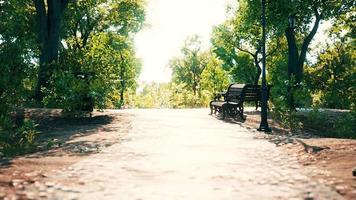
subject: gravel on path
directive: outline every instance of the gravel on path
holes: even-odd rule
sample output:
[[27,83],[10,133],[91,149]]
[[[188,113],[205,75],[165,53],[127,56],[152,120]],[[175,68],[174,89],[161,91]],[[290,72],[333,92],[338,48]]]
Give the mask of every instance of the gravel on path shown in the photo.
[[287,154],[268,141],[256,138],[254,133],[236,124],[225,122],[208,115],[209,111],[205,109],[165,110],[156,110],[130,110],[116,111],[120,113],[134,114],[133,128],[130,133],[123,137],[123,141],[108,148],[103,151],[75,164],[66,170],[50,176],[44,180],[26,189],[27,196],[31,199],[90,199],[147,200],[208,200],[281,199],[344,199],[339,194],[321,182],[311,181],[308,174],[298,162],[296,158]]

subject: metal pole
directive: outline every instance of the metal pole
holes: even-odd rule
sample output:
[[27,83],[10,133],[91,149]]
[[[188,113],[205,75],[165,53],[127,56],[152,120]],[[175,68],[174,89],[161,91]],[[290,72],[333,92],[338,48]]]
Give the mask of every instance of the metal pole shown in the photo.
[[269,127],[267,119],[267,94],[266,73],[266,0],[262,0],[262,74],[261,101],[261,122],[258,131],[271,132],[271,130]]

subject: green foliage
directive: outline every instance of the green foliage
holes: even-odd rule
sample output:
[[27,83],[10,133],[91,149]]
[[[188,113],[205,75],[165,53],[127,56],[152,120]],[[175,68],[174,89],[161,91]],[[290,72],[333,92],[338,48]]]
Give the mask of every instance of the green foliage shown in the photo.
[[356,92],[356,74],[355,61],[356,55],[355,50],[353,47],[355,41],[342,39],[341,41],[337,41],[331,46],[328,45],[318,57],[318,61],[313,65],[307,68],[307,72],[308,76],[306,78],[314,95],[314,103],[318,106],[340,109],[350,109],[355,108]]
[[328,137],[345,138],[356,139],[356,113],[355,109],[350,112],[336,114],[336,115],[329,111],[325,111],[318,109],[314,109],[308,113],[302,120],[306,128],[313,131],[317,130],[316,133],[322,136]]
[[256,68],[254,65],[253,60],[250,55],[247,54],[242,52],[237,55],[236,60],[237,65],[234,69],[233,67],[229,73],[231,74],[234,81],[234,82],[239,83],[248,84],[246,83],[253,84],[255,80],[254,81],[257,72]]
[[232,24],[230,21],[225,22],[225,23],[215,27],[214,26],[211,42],[213,46],[213,51],[217,56],[219,59],[223,61],[223,65],[224,70],[229,71],[233,68],[236,67],[237,53],[236,44],[236,40]]
[[78,0],[69,4],[64,16],[65,26],[63,32],[65,40],[72,40],[68,45],[71,49],[80,49],[85,47],[90,41],[91,37],[99,33],[107,33],[109,32],[128,37],[142,29],[145,18],[145,12],[144,7],[146,3],[142,0],[113,0],[109,1],[105,0]]
[[[273,96],[272,108],[272,114],[273,118],[278,120],[284,127],[290,129],[290,132],[300,132],[303,127],[303,122],[298,118],[298,114],[297,110],[290,108],[291,100],[293,103],[298,102],[297,107],[305,108],[311,106],[311,101],[310,92],[306,86],[306,85],[302,83],[297,85],[293,76],[291,80],[286,80],[283,85],[278,85],[277,89],[289,90],[289,88],[290,93],[284,93],[284,95],[277,96]],[[272,91],[272,95],[276,94],[276,91]]]
[[213,97],[216,92],[224,90],[227,86],[229,82],[229,79],[222,67],[223,63],[217,58],[215,54],[210,51],[201,51],[201,43],[198,36],[194,36],[187,39],[184,44],[182,50],[182,57],[171,59],[170,66],[173,72],[171,101],[171,105],[173,108],[194,107],[198,107],[207,106],[209,102]]
[[239,26],[240,21],[235,20],[228,20],[223,24],[214,28],[213,35],[211,40],[213,45],[213,51],[221,61],[223,61],[222,65],[224,69],[231,75],[231,79],[235,82],[240,83],[254,83],[257,72],[257,68],[256,64],[253,60],[259,55],[260,51],[258,49],[260,44],[256,44],[256,47],[251,47],[251,43],[254,41],[249,41],[250,38],[243,38],[242,34],[243,32],[236,27]]
[[24,105],[30,93],[32,81],[35,70],[32,59],[35,54],[33,47],[35,43],[35,38],[31,30],[33,30],[34,15],[32,14],[30,5],[32,1],[27,0],[23,1],[16,1],[10,0],[0,2],[0,12],[2,20],[0,22],[0,74],[0,152],[7,156],[15,155],[33,150],[35,147],[35,140],[37,133],[35,129],[35,124],[31,121],[21,121],[24,119],[13,119],[13,110]]
[[[192,90],[184,81],[185,77],[178,77],[179,75],[191,73],[185,69],[177,69],[176,79],[169,83],[160,83],[162,84],[153,83],[149,84],[143,83],[143,88],[136,96],[135,100],[131,103],[131,107],[146,108],[186,108],[207,107],[214,94],[217,92],[225,90],[229,83],[229,81],[226,72],[222,68],[221,61],[212,54],[206,54],[200,58],[205,60],[206,66],[204,66],[204,71],[200,74],[199,83],[196,95]],[[185,70],[185,73],[180,72],[179,70]],[[188,61],[182,61],[183,63]]]
[[169,96],[170,94],[171,88],[170,84],[166,83],[142,83],[141,85],[142,89],[138,94],[134,94],[135,98],[134,102],[131,102],[131,107],[142,108],[171,108]]
[[207,65],[207,60],[203,58],[208,55],[201,53],[201,42],[199,37],[195,35],[186,39],[183,46],[181,50],[182,54],[182,58],[176,58],[171,60],[169,65],[172,70],[173,75],[172,80],[175,83],[183,85],[185,89],[192,92],[196,95],[200,92],[200,87],[201,75]]
[[0,151],[3,155],[7,156],[11,156],[31,152],[37,148],[36,141],[38,133],[36,130],[36,125],[33,121],[27,120],[21,125],[15,125],[13,121],[10,118],[0,114]]
[[[86,48],[78,52],[73,52],[67,51],[62,58],[63,65],[54,74],[52,78],[53,89],[46,91],[46,95],[45,102],[48,107],[60,107],[69,112],[79,110],[86,103],[85,98],[97,108],[101,109],[109,107],[115,107],[120,98],[118,94],[120,90],[135,87],[135,85],[139,70],[139,64],[137,60],[134,56],[132,43],[127,41],[124,37],[114,34],[102,33],[92,37],[91,41]],[[121,80],[126,82],[125,88],[122,88]]]
[[208,60],[207,66],[205,69],[202,74],[201,85],[203,91],[207,91],[204,93],[209,93],[211,97],[218,92],[225,91],[230,82],[229,78],[225,70],[223,70],[222,65],[222,61],[217,58],[214,54],[212,54],[207,58]]
[[12,108],[22,104],[28,94],[29,84],[28,78],[29,79],[33,73],[34,67],[31,61],[32,56],[31,47],[34,43],[34,37],[29,30],[32,30],[33,20],[33,15],[27,13],[30,11],[28,0],[22,1],[17,1],[11,0],[9,1],[3,1],[0,6],[0,12],[2,20],[0,22],[0,69],[0,114],[9,115],[9,113]]
[[[266,10],[267,14],[267,30],[270,31],[269,35],[276,37],[283,36],[285,30],[288,25],[288,15],[294,14],[296,18],[297,31],[301,33],[303,38],[310,32],[310,25],[315,19],[315,11],[322,15],[323,20],[327,20],[336,18],[355,9],[355,2],[351,0],[337,1],[326,1],[314,0],[310,1],[300,0],[276,0],[272,1],[267,1],[267,6]],[[261,15],[261,0],[239,0],[238,2],[240,6],[245,8],[249,12],[240,12],[239,15],[241,15],[243,23],[242,25],[247,28],[253,26],[257,28],[261,27],[260,17]],[[249,33],[247,30],[245,34]]]
[[[145,17],[144,5],[144,1],[140,0],[117,0],[113,1],[99,0],[93,0],[87,1],[81,0],[69,4],[64,18],[66,22],[63,30],[64,38],[64,44],[61,50],[60,63],[51,80],[52,87],[46,92],[45,102],[47,106],[54,107],[60,107],[67,111],[71,111],[80,110],[87,99],[92,106],[100,109],[107,108],[121,108],[124,103],[125,93],[130,90],[135,90],[137,77],[140,71],[141,64],[135,55],[135,50],[133,46],[133,34],[137,32],[142,28]],[[83,74],[85,78],[80,78]]]
[[209,101],[211,101],[211,94],[209,91],[205,90],[200,91],[199,97],[198,95],[194,95],[191,91],[189,91],[182,85],[172,84],[170,100],[171,108],[195,108],[204,107],[208,106]]

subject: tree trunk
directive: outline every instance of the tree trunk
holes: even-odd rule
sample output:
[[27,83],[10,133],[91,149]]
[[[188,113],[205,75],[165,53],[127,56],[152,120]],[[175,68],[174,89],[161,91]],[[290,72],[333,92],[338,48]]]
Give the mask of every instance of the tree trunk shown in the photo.
[[126,89],[125,75],[126,69],[125,61],[123,56],[121,50],[119,50],[121,60],[120,77],[121,88],[120,93],[120,109],[124,104],[124,93]]
[[287,39],[288,45],[288,76],[290,80],[292,76],[292,75],[296,76],[298,64],[299,57],[298,52],[297,46],[296,44],[295,33],[293,29],[293,28],[288,27],[285,32],[285,35]]
[[301,48],[300,57],[299,55],[298,64],[296,70],[296,83],[300,83],[302,81],[303,75],[304,62],[305,62],[307,52],[310,44],[313,38],[317,32],[319,25],[320,22],[322,18],[322,14],[318,14],[316,10],[316,18],[312,29],[308,36],[304,39],[303,44]]
[[124,76],[125,68],[124,64],[121,69],[120,75],[121,77],[120,84],[121,82],[120,98],[120,109],[124,104],[124,93],[126,89],[125,87],[126,87]]
[[61,18],[68,2],[67,0],[47,0],[47,4],[42,0],[33,0],[35,5],[37,18],[38,32],[38,38],[40,54],[39,61],[38,79],[35,88],[34,95],[34,99],[39,102],[43,101],[43,96],[42,87],[48,86],[49,79],[53,72],[54,67],[58,60],[58,55],[60,39]]
[[254,84],[257,85],[258,85],[259,80],[262,72],[261,67],[260,67],[257,55],[258,55],[258,51],[256,55],[255,53],[254,60],[254,61],[257,71],[254,81]]
[[238,50],[239,48],[239,50],[248,54],[253,57],[255,66],[257,70],[256,76],[255,76],[254,80],[254,84],[257,85],[258,85],[259,80],[262,72],[262,70],[259,64],[261,61],[262,60],[258,60],[258,54],[260,53],[261,49],[262,48],[258,48],[255,52],[256,53],[253,53],[247,50],[240,48],[242,47],[237,47]]
[[193,83],[192,88],[194,96],[196,96],[197,90],[196,76],[194,72],[193,74]]
[[[296,84],[300,84],[302,80],[303,76],[303,68],[305,60],[309,45],[316,33],[317,32],[322,15],[319,15],[316,10],[316,19],[313,26],[312,30],[304,40],[301,49],[300,53],[299,55],[298,48],[296,42],[294,29],[290,27],[286,28],[285,35],[287,40],[288,46],[288,72],[289,82],[290,80],[288,87],[288,101],[290,105],[290,109],[295,109],[295,104],[293,96],[294,90],[297,89],[293,86]],[[292,80],[292,76],[294,76],[294,80]],[[295,82],[290,82],[293,81]]]
[[[299,64],[298,63],[299,58],[297,46],[296,44],[295,33],[293,28],[288,27],[285,32],[285,35],[287,39],[288,47],[288,75],[289,83],[287,87],[287,99],[289,106],[290,110],[294,110],[295,108],[295,104],[293,96],[294,89],[294,85],[297,78],[297,68]],[[291,78],[294,77],[294,79]]]

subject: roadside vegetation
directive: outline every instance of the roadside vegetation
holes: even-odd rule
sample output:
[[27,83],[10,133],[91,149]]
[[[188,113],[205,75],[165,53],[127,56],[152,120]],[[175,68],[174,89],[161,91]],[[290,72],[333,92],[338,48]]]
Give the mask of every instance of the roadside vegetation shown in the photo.
[[55,1],[43,0],[11,0],[7,1],[0,1],[0,58],[0,151],[2,155],[10,156],[33,151],[36,147],[36,140],[39,133],[36,129],[36,122],[29,120],[25,115],[24,109],[35,107],[60,108],[70,115],[79,116],[81,111],[89,112],[95,108],[99,109],[108,108],[120,108],[125,102],[125,94],[131,90],[135,91],[137,86],[136,82],[141,68],[140,60],[136,57],[133,42],[135,34],[144,26],[145,14],[145,2],[141,0],[115,0],[111,1],[97,0],[80,0],[76,1],[66,0]]

